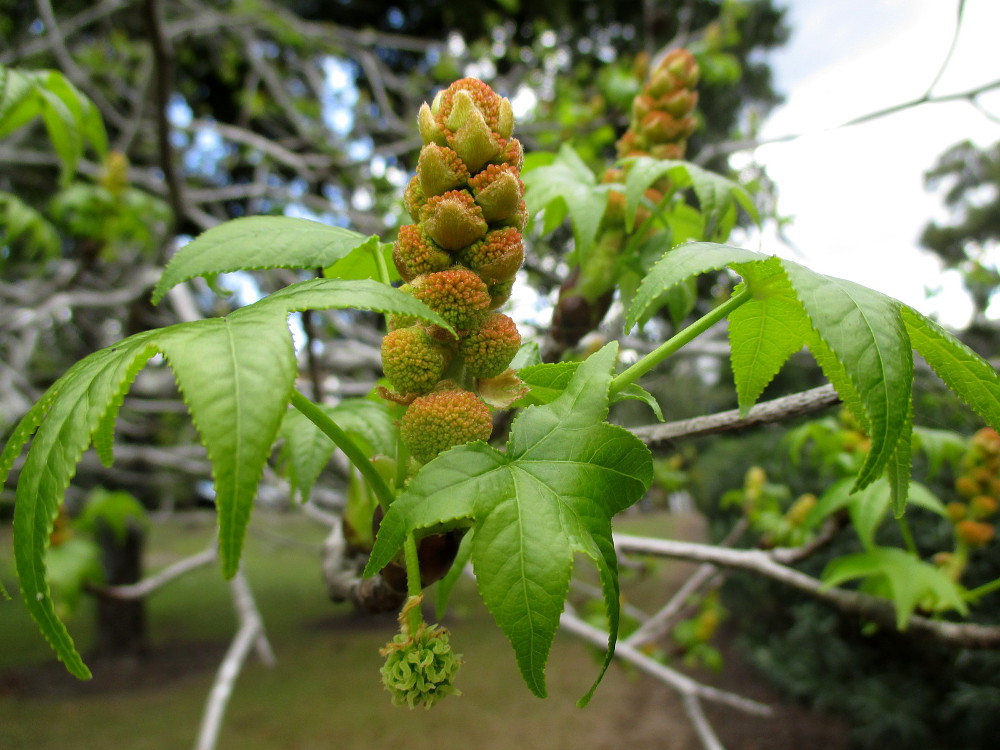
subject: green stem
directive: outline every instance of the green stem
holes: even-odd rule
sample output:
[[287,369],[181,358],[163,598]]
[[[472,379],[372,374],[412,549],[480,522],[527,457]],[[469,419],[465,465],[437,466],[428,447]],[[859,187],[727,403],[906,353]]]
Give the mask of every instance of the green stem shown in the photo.
[[679,332],[613,379],[609,392],[613,394],[622,390],[691,341],[709,329],[752,298],[752,293],[749,288],[745,288],[686,328]]
[[321,408],[294,389],[289,402],[311,421],[341,449],[352,463],[360,472],[374,492],[383,511],[387,511],[394,498],[392,491],[375,468],[367,456],[358,446]]
[[397,438],[397,446],[396,459],[397,461],[395,485],[398,491],[402,491],[409,472],[410,454],[408,447],[401,438]]
[[971,600],[975,600],[1000,589],[1000,577],[994,580],[978,587],[967,592],[966,597]]
[[908,552],[919,558],[919,552],[911,529],[907,519],[904,515],[896,519],[900,530],[904,544]]
[[[413,532],[406,535],[404,543],[405,569],[406,567],[408,596],[413,597],[419,596],[422,591],[419,561],[417,544]],[[422,620],[422,615],[419,607],[413,607],[409,613],[409,627],[411,635],[416,633]]]
[[379,280],[386,285],[391,285],[391,279],[385,259],[381,249],[381,243],[376,242],[372,250],[379,274]]

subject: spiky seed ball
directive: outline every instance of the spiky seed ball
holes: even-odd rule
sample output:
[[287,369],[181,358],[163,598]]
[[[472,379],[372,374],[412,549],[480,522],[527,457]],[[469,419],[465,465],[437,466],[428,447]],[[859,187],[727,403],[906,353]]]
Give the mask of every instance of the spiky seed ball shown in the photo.
[[474,271],[488,284],[498,283],[512,278],[523,261],[524,251],[521,233],[513,226],[489,232],[482,240],[465,248],[458,253],[459,261]]
[[521,345],[521,337],[513,320],[506,315],[493,313],[486,318],[480,327],[463,339],[459,346],[459,352],[466,366],[467,371],[473,378],[491,378],[499,375],[506,370]]
[[411,284],[411,293],[419,300],[438,313],[450,324],[457,329],[462,330],[472,327],[490,307],[491,297],[486,284],[472,271],[462,268],[456,268],[417,277]]
[[453,264],[452,256],[432,240],[424,233],[418,224],[402,225],[393,248],[393,260],[397,269],[404,281],[409,282],[419,275],[444,270]]
[[450,360],[450,351],[429,335],[421,326],[411,326],[390,331],[383,339],[381,352],[384,373],[398,392],[406,394],[413,393],[419,394],[427,392],[441,380],[442,375]]
[[411,710],[421,704],[427,710],[441,699],[451,694],[462,694],[454,686],[455,677],[461,664],[461,655],[455,654],[450,644],[448,631],[439,626],[422,623],[413,634],[399,633],[380,652],[386,659],[380,670],[383,684],[390,693],[393,704],[397,706],[407,705]]
[[433,392],[415,399],[408,408],[401,421],[401,436],[414,458],[425,463],[450,447],[480,440],[488,440],[492,432],[492,421],[488,407],[475,393],[462,390],[444,390]]

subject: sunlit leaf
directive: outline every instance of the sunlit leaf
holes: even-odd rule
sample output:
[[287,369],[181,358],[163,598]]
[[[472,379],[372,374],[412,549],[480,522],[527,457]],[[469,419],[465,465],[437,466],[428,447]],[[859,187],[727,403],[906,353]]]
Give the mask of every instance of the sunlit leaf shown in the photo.
[[274,268],[297,268],[314,270],[331,266],[367,240],[365,236],[353,231],[304,219],[269,216],[253,216],[229,221],[207,230],[182,248],[171,258],[153,292],[152,299],[156,304],[172,286],[195,277],[241,270],[254,270]]
[[[596,177],[570,146],[565,144],[560,149],[556,159],[549,165],[536,168],[522,176],[526,189],[524,198],[532,215],[558,202],[571,218],[576,245],[577,262],[582,264],[592,248],[608,201],[608,193],[604,186],[598,184]],[[552,230],[547,221],[546,230]]]
[[961,587],[953,581],[939,568],[897,548],[875,547],[863,553],[837,558],[828,565],[822,576],[825,585],[835,586],[853,579],[864,578],[878,587],[885,587],[885,593],[892,602],[896,612],[897,628],[904,631],[911,615],[918,606],[937,612],[953,610],[965,615],[968,610]]

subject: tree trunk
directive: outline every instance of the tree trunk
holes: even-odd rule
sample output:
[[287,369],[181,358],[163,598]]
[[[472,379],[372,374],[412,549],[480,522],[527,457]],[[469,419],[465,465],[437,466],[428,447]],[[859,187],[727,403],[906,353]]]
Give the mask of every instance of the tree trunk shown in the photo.
[[[97,628],[96,655],[103,657],[139,657],[146,651],[146,632],[145,599],[125,600],[99,596],[97,603]],[[129,520],[124,534],[118,534],[105,524],[99,523],[95,531],[95,538],[102,550],[102,561],[107,585],[122,585],[137,583],[142,577],[142,553],[146,534],[140,524]]]

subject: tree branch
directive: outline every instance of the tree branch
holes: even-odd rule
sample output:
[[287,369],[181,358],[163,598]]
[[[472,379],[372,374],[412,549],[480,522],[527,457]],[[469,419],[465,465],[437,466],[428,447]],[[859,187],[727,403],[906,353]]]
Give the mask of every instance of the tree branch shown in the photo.
[[737,409],[691,419],[634,428],[629,430],[648,445],[655,445],[667,441],[741,429],[762,424],[777,422],[815,412],[839,403],[840,399],[831,385],[826,385],[758,404],[751,408],[744,418]]
[[134,600],[143,598],[169,583],[190,572],[213,562],[218,557],[214,546],[202,552],[181,560],[166,568],[155,575],[146,578],[135,584],[111,586],[89,585],[88,590],[98,596],[106,598],[122,600]]
[[207,702],[196,744],[196,750],[214,750],[217,745],[222,722],[234,685],[251,648],[256,646],[259,656],[267,666],[274,666],[274,656],[263,634],[263,624],[244,574],[240,570],[231,582],[235,606],[240,622],[240,626],[219,669]]
[[153,90],[155,101],[155,116],[159,161],[167,185],[169,201],[177,224],[187,215],[184,197],[184,186],[177,169],[172,145],[170,141],[170,126],[167,115],[169,100],[173,85],[173,57],[172,50],[165,36],[161,9],[158,0],[144,0],[144,14],[154,58]]
[[36,0],[36,6],[44,23],[47,34],[50,38],[52,51],[66,75],[82,90],[86,93],[102,112],[104,118],[120,129],[126,127],[127,121],[107,100],[102,93],[93,83],[88,75],[75,61],[66,46],[62,32],[52,7],[50,0]]
[[[724,549],[711,545],[615,534],[614,540],[617,548],[623,551],[711,563],[721,566],[753,572],[789,586],[830,604],[841,611],[865,618],[889,630],[896,630],[896,615],[891,601],[860,592],[825,586],[821,581],[777,562],[775,558],[781,555],[781,551],[743,550]],[[929,639],[940,643],[972,649],[1000,649],[1000,626],[992,626],[941,621],[915,614],[910,617],[905,634]]]
[[[639,648],[664,636],[687,606],[691,598],[704,590],[720,586],[724,579],[717,566],[705,562],[695,570],[675,593],[666,604],[625,639],[625,643]],[[723,547],[732,547],[747,530],[749,524],[746,518],[741,518],[719,544]]]
[[[655,660],[626,643],[618,643],[615,652],[615,657],[624,660],[669,686],[683,696],[692,696],[731,707],[753,715],[769,717],[773,710],[765,704],[716,688],[698,682],[675,670]],[[606,648],[608,640],[608,633],[590,625],[568,610],[560,615],[560,625],[568,631],[601,648]]]
[[919,97],[887,107],[856,117],[834,126],[813,131],[785,135],[764,139],[746,139],[724,142],[710,145],[701,150],[693,160],[697,164],[703,165],[715,158],[740,152],[753,150],[762,146],[790,142],[814,134],[829,132],[879,119],[918,106],[956,101],[966,101],[981,111],[977,99],[983,94],[1000,88],[1000,79],[964,91],[935,96],[926,93]]

